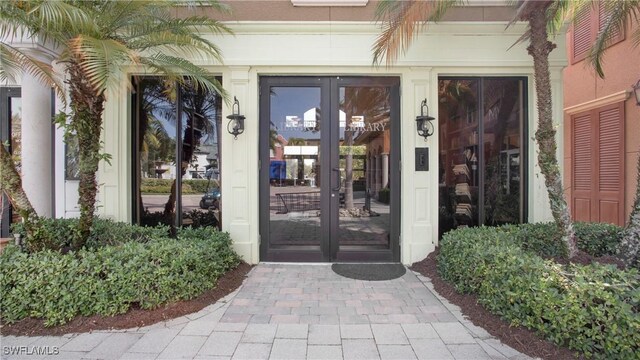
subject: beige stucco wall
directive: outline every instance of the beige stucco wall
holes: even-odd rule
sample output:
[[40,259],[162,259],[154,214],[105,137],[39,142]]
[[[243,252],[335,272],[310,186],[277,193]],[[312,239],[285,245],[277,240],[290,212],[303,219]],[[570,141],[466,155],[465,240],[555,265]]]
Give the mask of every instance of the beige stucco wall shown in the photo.
[[[532,64],[525,45],[517,45],[508,50],[520,36],[524,26],[518,25],[505,30],[505,22],[451,22],[431,26],[427,34],[419,35],[411,49],[392,67],[372,67],[371,47],[379,30],[373,24],[350,22],[238,22],[229,24],[237,35],[211,39],[223,49],[225,64],[214,64],[206,60],[195,60],[223,76],[223,86],[241,102],[240,111],[247,117],[245,133],[236,139],[225,133],[222,138],[223,229],[231,234],[237,251],[250,263],[259,262],[258,165],[258,82],[261,75],[394,75],[401,79],[401,156],[402,160],[401,189],[401,261],[406,264],[422,259],[437,246],[438,222],[438,175],[437,166],[428,172],[414,172],[414,147],[429,146],[430,164],[438,164],[438,136],[430,137],[427,143],[415,133],[415,116],[419,114],[421,100],[427,98],[432,112],[437,118],[437,80],[440,75],[466,75],[525,76],[529,78],[528,87],[529,140],[534,133],[537,120],[532,74]],[[112,165],[102,163],[99,175],[101,186],[99,211],[101,215],[130,222],[132,197],[131,188],[130,104],[127,90],[109,94],[105,115],[104,143],[106,151],[113,156]],[[535,145],[529,141],[528,222],[547,220],[551,217],[543,181],[535,164]],[[554,97],[554,118],[562,119],[562,68],[565,64],[564,52],[556,51],[551,54],[552,82]],[[223,117],[231,112],[226,104],[223,108]],[[559,49],[564,47],[564,38],[559,38]]]

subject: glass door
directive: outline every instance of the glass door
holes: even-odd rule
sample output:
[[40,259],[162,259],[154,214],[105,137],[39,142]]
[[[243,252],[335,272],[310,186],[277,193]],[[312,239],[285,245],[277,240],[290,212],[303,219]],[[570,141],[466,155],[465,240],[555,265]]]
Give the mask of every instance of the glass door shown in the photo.
[[260,127],[261,259],[272,261],[399,261],[397,238],[398,211],[399,199],[390,195],[399,193],[399,174],[394,164],[399,164],[399,153],[390,151],[395,141],[390,134],[397,133],[393,120],[398,118],[398,80],[390,78],[284,77],[262,77],[260,92]]
[[332,143],[333,153],[332,173],[339,182],[332,189],[338,196],[332,198],[333,244],[333,259],[340,261],[390,261],[399,260],[395,244],[397,229],[393,227],[399,224],[399,153],[398,149],[399,103],[399,80],[392,78],[337,78],[338,109],[336,114],[338,126]]
[[[22,112],[21,89],[16,87],[2,87],[0,90],[0,109],[3,109],[0,113],[0,146],[5,143],[9,144],[8,150],[15,158],[20,159],[21,145],[21,120]],[[0,237],[5,238],[10,236],[10,224],[19,221],[18,215],[12,212],[11,205],[8,199],[4,194],[0,194]],[[18,160],[16,164],[20,172],[21,164]]]

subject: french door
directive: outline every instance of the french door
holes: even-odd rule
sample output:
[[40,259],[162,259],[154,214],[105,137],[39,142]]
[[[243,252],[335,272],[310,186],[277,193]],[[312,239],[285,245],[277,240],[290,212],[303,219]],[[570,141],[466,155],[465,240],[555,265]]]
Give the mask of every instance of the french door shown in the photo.
[[390,77],[260,77],[260,213],[261,259],[268,261],[399,261],[400,154],[399,149],[399,79]]

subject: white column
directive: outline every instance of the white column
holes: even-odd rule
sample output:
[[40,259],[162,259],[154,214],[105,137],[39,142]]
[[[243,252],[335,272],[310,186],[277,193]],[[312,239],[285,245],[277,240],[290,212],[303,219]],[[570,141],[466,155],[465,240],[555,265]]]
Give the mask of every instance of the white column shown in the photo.
[[246,262],[256,264],[259,260],[258,215],[259,201],[257,190],[259,186],[258,163],[259,159],[257,146],[259,139],[258,107],[257,78],[256,74],[251,72],[250,67],[243,66],[229,67],[227,72],[223,73],[223,84],[232,98],[237,97],[240,105],[239,109],[240,113],[246,116],[244,133],[235,138],[226,131],[227,121],[226,116],[232,113],[232,108],[227,104],[223,102],[223,115],[222,148],[221,152],[222,162],[221,176],[222,180],[222,228],[231,234],[234,249]]
[[22,78],[22,137],[22,183],[25,191],[38,215],[49,217],[53,215],[53,199],[52,156],[53,152],[52,141],[51,91],[51,90],[31,75],[25,73]]
[[386,188],[388,184],[388,182],[389,176],[388,178],[389,170],[389,154],[384,153],[386,154],[381,154],[381,180],[382,178],[381,188]]

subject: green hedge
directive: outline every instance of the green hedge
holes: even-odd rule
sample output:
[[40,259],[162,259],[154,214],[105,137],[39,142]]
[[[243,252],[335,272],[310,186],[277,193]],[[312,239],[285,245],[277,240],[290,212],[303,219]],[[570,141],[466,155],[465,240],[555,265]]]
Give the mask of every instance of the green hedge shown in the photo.
[[[169,179],[144,178],[141,182],[141,192],[144,193],[169,194],[174,180]],[[182,181],[182,194],[203,194],[207,191],[207,187],[211,188],[219,186],[217,180],[195,179],[186,179]]]
[[[637,270],[621,271],[612,266],[600,265],[579,266],[575,265],[561,266],[551,260],[545,260],[532,251],[523,249],[524,234],[516,234],[517,227],[513,226],[507,229],[482,227],[458,229],[445,234],[440,244],[440,252],[438,258],[438,271],[443,278],[454,285],[458,291],[477,294],[480,303],[492,312],[501,316],[515,325],[522,325],[535,330],[549,340],[581,352],[588,357],[607,359],[637,359],[640,352],[640,317],[638,313],[640,306],[640,278]],[[535,225],[519,226],[524,233],[543,234]],[[536,239],[527,245],[541,243],[540,239]],[[552,248],[545,244],[544,249]],[[543,230],[546,225],[540,225]]]
[[[561,236],[556,223],[537,223],[535,224],[507,225],[497,228],[510,234],[513,240],[520,244],[523,249],[532,251],[543,257],[566,257],[567,253],[566,245],[561,240]],[[597,223],[577,222],[573,224],[576,235],[578,248],[593,256],[615,255],[617,247],[622,239],[623,233],[623,228],[616,225],[604,223]]]
[[229,235],[209,228],[179,230],[177,240],[164,237],[142,242],[131,241],[115,246],[105,246],[95,249],[83,249],[76,253],[63,254],[48,250],[28,254],[20,251],[14,246],[7,247],[0,257],[0,313],[3,322],[12,323],[25,317],[44,318],[46,326],[62,324],[79,315],[90,316],[96,314],[106,316],[124,313],[134,304],[146,309],[154,308],[161,304],[194,297],[215,286],[218,278],[239,263],[239,258],[232,249]]
[[573,224],[578,240],[578,247],[582,250],[593,256],[615,255],[618,246],[622,239],[624,228],[616,225],[603,223],[597,223],[577,222]]
[[[111,220],[95,217],[91,234],[85,246],[89,248],[96,248],[107,245],[117,245],[132,241],[139,242],[146,242],[152,239],[164,238],[169,234],[168,227],[144,227],[115,222]],[[73,235],[77,228],[78,219],[53,219],[41,218],[35,231],[30,237],[26,238],[26,232],[22,223],[17,223],[12,225],[12,229],[13,233],[18,233],[23,236],[28,252],[35,252],[47,249],[54,250],[59,250],[70,246],[72,241]]]

